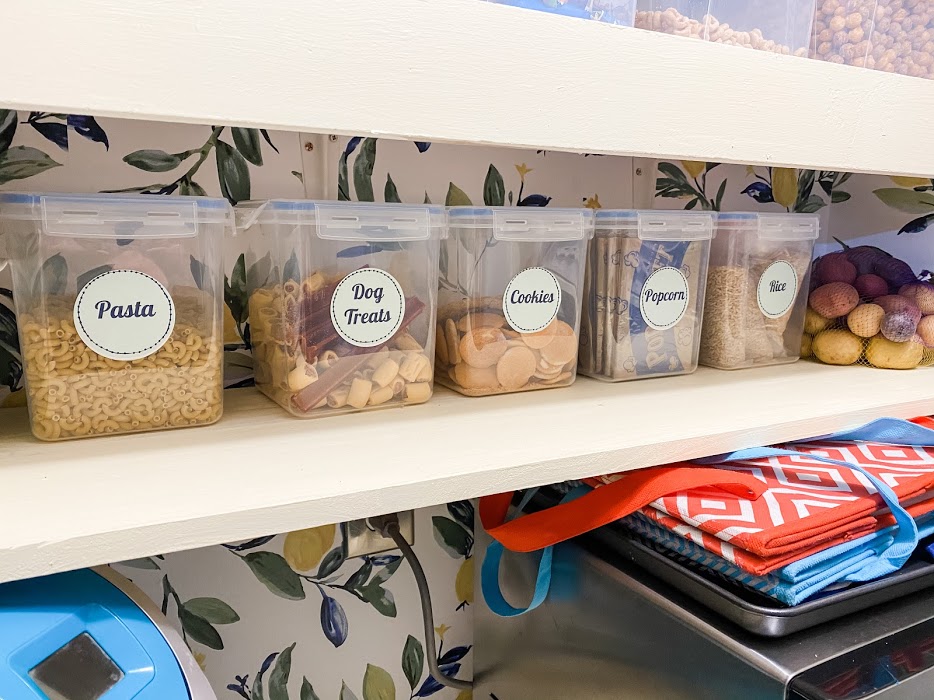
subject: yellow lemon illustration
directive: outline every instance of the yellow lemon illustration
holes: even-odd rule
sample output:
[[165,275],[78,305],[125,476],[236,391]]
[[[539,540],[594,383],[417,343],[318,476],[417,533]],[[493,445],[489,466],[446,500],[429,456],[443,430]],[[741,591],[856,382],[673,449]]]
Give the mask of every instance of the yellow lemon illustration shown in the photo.
[[223,335],[225,344],[237,344],[241,342],[241,339],[237,329],[236,323],[228,306],[224,303]]
[[913,188],[920,186],[931,186],[931,180],[926,178],[899,176],[891,176],[890,178],[892,182],[901,187]]
[[681,163],[685,170],[692,178],[696,178],[703,173],[706,167],[706,162],[682,160]]
[[202,671],[206,671],[206,658],[205,654],[199,652],[195,652],[194,655],[195,660]]
[[336,531],[336,526],[332,524],[323,526],[290,532],[286,535],[283,551],[283,556],[291,567],[296,571],[307,572],[318,566],[323,557],[332,547]]
[[472,700],[473,696],[472,695],[472,689],[465,689],[460,692],[455,700]]
[[11,393],[3,399],[2,403],[0,403],[0,407],[21,407],[27,405],[26,396],[26,392],[24,388]]
[[797,179],[797,172],[795,169],[783,168],[774,168],[772,174],[772,189],[774,201],[785,207],[792,207],[797,199],[797,192],[798,188]]
[[474,601],[474,558],[471,557],[465,560],[462,564],[456,576],[455,583],[455,593],[458,600],[472,605]]

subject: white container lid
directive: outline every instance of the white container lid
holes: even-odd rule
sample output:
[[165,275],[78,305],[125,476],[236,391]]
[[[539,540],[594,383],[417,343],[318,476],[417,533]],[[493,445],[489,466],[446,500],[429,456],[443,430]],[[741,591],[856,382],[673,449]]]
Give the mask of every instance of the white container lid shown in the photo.
[[448,223],[451,228],[482,231],[492,230],[493,237],[497,240],[524,242],[587,240],[593,237],[594,214],[591,209],[561,208],[504,207],[464,207],[448,207]]
[[0,193],[0,220],[35,221],[46,235],[110,238],[161,238],[193,236],[199,234],[199,224],[227,223],[230,219],[231,208],[226,200],[217,198],[176,196],[132,196],[109,194],[62,194]]
[[445,231],[444,208],[439,206],[302,200],[270,200],[239,203],[236,208],[236,223],[238,231],[245,230],[257,224],[281,224],[314,227],[317,238],[335,240],[382,240],[405,241],[425,240],[444,237]]
[[598,210],[596,214],[596,237],[637,237],[642,240],[657,241],[673,241],[710,240],[713,236],[715,215],[710,212],[635,210]]
[[819,235],[819,219],[816,215],[793,213],[720,213],[717,218],[717,233],[741,233],[754,232],[761,240],[790,241],[797,241],[816,240]]

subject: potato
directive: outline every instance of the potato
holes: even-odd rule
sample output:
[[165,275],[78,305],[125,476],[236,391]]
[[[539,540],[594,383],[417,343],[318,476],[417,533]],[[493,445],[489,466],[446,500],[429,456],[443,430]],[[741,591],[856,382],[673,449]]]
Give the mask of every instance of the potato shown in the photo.
[[909,369],[917,367],[921,362],[924,352],[924,346],[916,342],[893,342],[880,335],[870,338],[866,352],[866,358],[874,367],[896,369]]
[[850,365],[855,363],[859,360],[863,347],[863,340],[847,330],[841,329],[829,329],[821,332],[814,337],[812,344],[812,350],[814,354],[821,362],[834,365]]
[[800,355],[801,358],[807,358],[812,356],[812,336],[806,333],[802,335]]
[[805,333],[809,334],[813,336],[822,331],[831,323],[830,319],[825,318],[815,311],[809,306],[807,309],[805,318],[804,327]]

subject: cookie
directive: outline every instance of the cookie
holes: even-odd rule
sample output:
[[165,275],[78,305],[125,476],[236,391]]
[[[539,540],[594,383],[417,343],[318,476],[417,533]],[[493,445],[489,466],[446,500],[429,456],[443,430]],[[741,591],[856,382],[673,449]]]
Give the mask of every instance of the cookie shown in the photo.
[[459,336],[454,321],[450,318],[445,320],[445,328],[444,333],[447,345],[448,357],[449,364],[456,365],[461,361],[461,357],[459,353]]
[[507,323],[502,315],[485,312],[473,312],[464,316],[457,322],[456,326],[459,331],[465,333],[472,328],[477,328],[486,327],[500,329]]
[[447,342],[442,326],[439,323],[436,327],[436,355],[441,364],[446,365],[450,364]]
[[546,385],[555,385],[570,381],[573,375],[571,372],[564,372],[553,378],[549,379],[540,380],[540,383]]
[[526,347],[514,347],[507,350],[498,361],[496,367],[496,376],[498,381],[505,389],[513,391],[527,384],[536,370],[536,359],[534,353]]
[[552,365],[563,366],[576,358],[578,347],[578,339],[572,328],[565,322],[557,320],[550,326],[554,334],[552,340],[541,349],[541,357]]
[[540,331],[532,333],[521,334],[521,338],[526,345],[534,349],[540,350],[551,343],[554,339],[555,335],[554,327],[557,322],[556,320]]
[[480,368],[493,367],[507,350],[506,338],[499,329],[491,328],[474,328],[466,333],[461,339],[458,349],[462,360],[473,367]]
[[491,367],[481,368],[474,367],[465,363],[460,363],[455,366],[453,370],[454,380],[458,385],[467,389],[480,390],[495,390],[499,385],[495,369]]

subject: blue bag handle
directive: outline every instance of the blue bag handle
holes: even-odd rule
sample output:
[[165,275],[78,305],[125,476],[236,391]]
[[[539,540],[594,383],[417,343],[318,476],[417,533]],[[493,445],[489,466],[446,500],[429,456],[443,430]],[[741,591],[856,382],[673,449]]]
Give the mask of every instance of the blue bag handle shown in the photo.
[[[517,608],[508,603],[503,596],[499,581],[499,574],[504,548],[500,542],[494,540],[488,545],[481,569],[481,588],[486,604],[492,612],[501,617],[514,617],[522,615],[539,607],[547,598],[551,585],[554,546],[544,547],[540,561],[532,600],[526,608]],[[590,487],[583,485],[572,490],[561,499],[561,503],[570,502],[590,491]],[[515,515],[521,513],[538,489],[536,488],[525,493],[515,511]]]
[[934,447],[934,430],[922,426],[905,420],[887,417],[878,419],[852,430],[842,431],[826,436],[812,439],[827,441],[849,441],[872,442],[908,446],[915,446]]

